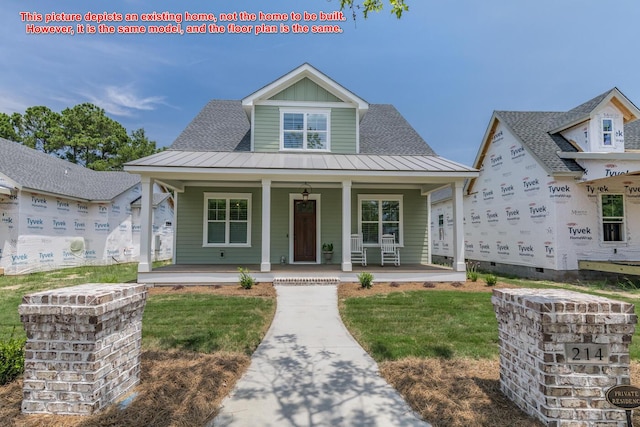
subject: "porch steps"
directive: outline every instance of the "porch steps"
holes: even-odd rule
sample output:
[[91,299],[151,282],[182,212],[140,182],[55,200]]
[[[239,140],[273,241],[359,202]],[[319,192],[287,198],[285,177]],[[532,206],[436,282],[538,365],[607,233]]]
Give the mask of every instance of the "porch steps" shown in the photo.
[[301,286],[324,285],[340,285],[340,279],[336,277],[275,277],[273,280],[273,286]]

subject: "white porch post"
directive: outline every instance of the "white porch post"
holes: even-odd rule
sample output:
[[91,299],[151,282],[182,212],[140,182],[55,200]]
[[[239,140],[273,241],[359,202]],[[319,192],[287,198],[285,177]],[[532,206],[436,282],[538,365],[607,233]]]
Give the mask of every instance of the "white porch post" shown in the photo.
[[457,181],[452,184],[453,196],[453,209],[454,221],[453,236],[454,240],[453,244],[454,248],[454,252],[453,267],[454,271],[465,271],[466,269],[464,249],[464,220],[463,197],[463,191],[464,181]]
[[148,272],[152,271],[151,252],[152,222],[152,215],[153,187],[154,181],[152,178],[143,175],[141,178],[142,193],[141,200],[141,210],[140,219],[141,223],[140,250],[138,272]]
[[342,271],[348,272],[352,271],[350,240],[351,230],[351,197],[352,183],[349,179],[342,182]]
[[271,217],[270,213],[271,209],[271,179],[262,179],[262,238],[261,261],[260,271],[264,272],[268,272],[271,270],[270,255],[270,227]]

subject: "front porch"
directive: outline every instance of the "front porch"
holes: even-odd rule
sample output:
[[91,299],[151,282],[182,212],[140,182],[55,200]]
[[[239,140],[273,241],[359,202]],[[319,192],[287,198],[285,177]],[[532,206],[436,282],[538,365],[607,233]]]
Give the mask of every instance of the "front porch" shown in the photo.
[[[248,269],[251,276],[258,282],[270,282],[289,279],[321,279],[342,282],[358,282],[357,275],[365,271],[374,274],[374,282],[435,282],[466,281],[466,271],[455,271],[451,268],[442,266],[410,264],[402,265],[398,267],[392,266],[369,265],[365,267],[358,265],[353,265],[353,271],[342,271],[340,264],[305,265],[277,264],[272,265],[271,271],[266,272],[260,271],[260,264],[241,266]],[[175,264],[152,269],[150,272],[140,272],[138,276],[138,282],[149,285],[159,286],[217,284],[237,284],[239,280],[238,265],[230,264],[205,265],[200,264]]]

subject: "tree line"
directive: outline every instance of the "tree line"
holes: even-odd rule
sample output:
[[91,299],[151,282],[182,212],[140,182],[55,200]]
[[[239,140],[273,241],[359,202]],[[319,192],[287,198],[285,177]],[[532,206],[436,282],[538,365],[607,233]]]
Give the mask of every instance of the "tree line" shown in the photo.
[[10,115],[0,112],[0,137],[17,142],[29,147],[94,170],[105,171],[122,170],[124,163],[158,152],[155,141],[149,140],[143,128],[137,129],[128,134],[126,129],[118,122],[108,117],[103,109],[91,103],[82,103],[58,113],[45,106],[35,106],[27,108],[23,114],[15,113]]

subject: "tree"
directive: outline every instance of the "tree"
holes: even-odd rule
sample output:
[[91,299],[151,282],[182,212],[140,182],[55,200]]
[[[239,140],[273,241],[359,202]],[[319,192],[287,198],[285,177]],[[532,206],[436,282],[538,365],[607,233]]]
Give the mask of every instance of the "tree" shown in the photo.
[[59,114],[44,106],[34,106],[26,109],[24,113],[16,124],[19,140],[22,144],[34,149],[48,153],[54,153],[58,148],[56,140],[61,118]]
[[[362,9],[365,20],[368,16],[368,13],[373,11],[377,12],[383,9],[383,0],[364,0],[362,4],[355,4],[355,0],[340,0],[341,4],[341,11],[345,8],[350,8],[353,12],[353,16],[355,20],[355,8]],[[391,13],[395,14],[399,20],[402,16],[403,12],[407,12],[409,8],[407,4],[405,4],[405,0],[389,0],[391,7]]]
[[22,118],[17,112],[10,116],[4,113],[0,113],[0,137],[4,138],[9,140],[18,142],[19,137],[16,128],[15,124]]
[[126,162],[158,152],[155,142],[148,139],[143,129],[138,129],[128,135],[126,130],[121,124],[107,116],[104,110],[93,104],[83,103],[57,113],[44,106],[28,107],[23,115],[15,113],[11,116],[0,112],[0,137],[16,141],[35,149],[81,165],[94,170],[121,170]]

